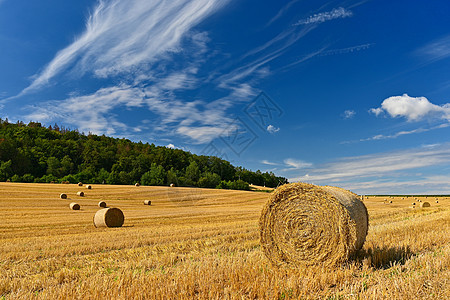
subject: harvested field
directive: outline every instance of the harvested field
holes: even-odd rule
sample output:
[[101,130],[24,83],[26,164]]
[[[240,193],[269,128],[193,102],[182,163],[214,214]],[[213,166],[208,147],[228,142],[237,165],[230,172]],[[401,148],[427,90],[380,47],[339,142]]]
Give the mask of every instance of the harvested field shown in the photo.
[[[434,196],[430,207],[410,209],[412,198],[392,197],[393,203],[384,204],[385,197],[370,197],[364,201],[369,213],[369,229],[365,244],[355,258],[335,267],[313,266],[290,270],[273,268],[260,248],[258,220],[270,193],[172,187],[148,187],[96,185],[83,200],[82,210],[75,213],[67,208],[70,201],[63,201],[56,196],[62,193],[75,196],[79,185],[0,183],[0,218],[0,299],[63,299],[84,298],[133,299],[151,298],[181,299],[185,298],[208,299],[253,299],[258,298],[283,299],[446,299],[450,294],[450,198],[440,197],[437,204]],[[120,208],[125,216],[124,225],[118,228],[95,228],[92,222],[100,201],[105,201],[109,206]],[[152,200],[151,208],[142,205],[144,200]]]

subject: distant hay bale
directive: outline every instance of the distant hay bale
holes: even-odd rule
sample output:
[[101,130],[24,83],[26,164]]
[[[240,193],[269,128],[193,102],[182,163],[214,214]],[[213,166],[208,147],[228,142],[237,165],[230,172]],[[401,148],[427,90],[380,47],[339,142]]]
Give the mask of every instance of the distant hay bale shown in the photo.
[[144,200],[144,204],[147,205],[151,205],[151,200]]
[[95,215],[93,220],[94,224],[94,226],[98,228],[101,227],[120,227],[123,225],[124,221],[124,215],[122,211],[118,208],[105,208],[98,210]]
[[83,186],[83,184],[84,183],[80,182],[79,181],[78,186]]
[[70,209],[75,210],[80,210],[80,205],[77,203],[70,203]]
[[63,193],[61,193],[60,196],[61,199],[67,199],[67,194]]
[[431,206],[429,202],[422,202],[420,205],[421,208],[430,207]]
[[107,206],[106,202],[102,201],[101,200],[98,204],[98,206],[102,208],[106,208]]
[[438,199],[437,201],[436,199],[436,203],[439,203]]
[[135,183],[135,186],[138,187],[140,186],[140,183]]
[[413,202],[412,205],[415,206],[416,204],[417,203]]
[[86,185],[87,190],[88,189],[92,189],[92,186],[90,185]]
[[84,197],[84,192],[80,191],[78,193],[77,191],[77,196]]
[[388,202],[392,204],[394,202],[392,200]]
[[174,187],[174,184],[172,183],[171,182],[170,187]]
[[368,231],[368,216],[366,207],[356,194],[340,188],[327,186],[319,186],[303,183],[293,183],[284,185],[275,190],[264,207],[259,221],[261,245],[263,251],[274,266],[284,267],[303,265],[314,265],[318,264],[331,265],[345,261],[363,246]]

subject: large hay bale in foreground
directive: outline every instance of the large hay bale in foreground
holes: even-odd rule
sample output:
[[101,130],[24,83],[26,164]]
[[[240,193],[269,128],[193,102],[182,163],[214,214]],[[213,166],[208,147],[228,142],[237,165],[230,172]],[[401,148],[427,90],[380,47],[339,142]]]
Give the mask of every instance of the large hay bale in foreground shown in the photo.
[[80,205],[76,203],[70,203],[70,209],[75,210],[80,210]]
[[67,194],[63,193],[61,193],[60,196],[61,199],[67,199]]
[[84,197],[84,192],[80,191],[78,193],[77,191],[77,196]]
[[98,228],[99,227],[120,227],[123,225],[124,221],[124,215],[122,211],[120,209],[116,208],[105,208],[96,212],[96,213],[93,220],[94,222],[94,226]]
[[281,186],[272,194],[262,211],[259,224],[262,250],[274,266],[283,267],[295,267],[301,265],[305,266],[318,264],[327,265],[333,265],[345,261],[364,245],[368,228],[368,217],[367,210],[356,194],[340,188],[326,186],[322,187],[304,183],[293,183]]
[[431,207],[431,204],[428,202],[421,202],[420,205],[421,208],[427,207]]
[[151,200],[144,200],[144,204],[147,205],[151,205]]
[[106,208],[107,206],[106,202],[102,201],[101,200],[98,204],[98,206],[102,208]]

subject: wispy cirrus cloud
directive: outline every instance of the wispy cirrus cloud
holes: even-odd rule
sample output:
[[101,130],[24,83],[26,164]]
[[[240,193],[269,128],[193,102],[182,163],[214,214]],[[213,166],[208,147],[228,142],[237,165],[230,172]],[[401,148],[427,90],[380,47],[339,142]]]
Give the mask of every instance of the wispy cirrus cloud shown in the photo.
[[370,181],[373,178],[390,178],[391,181],[398,172],[406,171],[435,166],[444,165],[450,163],[450,143],[445,144],[414,148],[412,149],[395,151],[361,156],[343,158],[335,162],[324,164],[316,168],[309,169],[305,175],[291,178],[290,181],[302,181],[313,182],[319,184],[327,184],[338,183],[347,184],[353,182],[360,182],[365,178]]
[[433,62],[448,58],[450,57],[450,34],[437,40],[433,41],[426,45],[416,50],[415,54],[424,58],[429,62]]
[[315,14],[304,19],[300,20],[293,25],[297,26],[300,25],[317,24],[324,23],[324,22],[336,19],[345,18],[353,16],[353,12],[342,7],[340,7],[332,10],[328,12],[324,12],[316,14]]
[[58,52],[51,62],[44,69],[41,73],[37,74],[31,85],[24,89],[21,94],[25,94],[38,89],[47,84],[50,80],[63,71],[71,69],[79,75],[89,73],[99,77],[106,77],[123,72],[127,73],[155,61],[160,56],[171,51],[178,51],[177,47],[184,35],[202,20],[228,2],[227,0],[187,0],[159,1],[133,0],[127,1],[113,0],[115,1],[100,1],[87,20],[85,31],[70,45]]

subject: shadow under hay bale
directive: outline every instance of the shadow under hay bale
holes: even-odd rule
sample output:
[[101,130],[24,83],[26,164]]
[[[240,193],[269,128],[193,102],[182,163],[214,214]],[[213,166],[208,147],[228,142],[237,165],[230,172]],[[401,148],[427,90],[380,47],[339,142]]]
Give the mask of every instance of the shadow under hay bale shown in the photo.
[[96,228],[103,227],[120,227],[123,225],[124,221],[124,215],[122,211],[120,209],[116,208],[104,208],[99,210],[98,210],[94,216],[93,223],[94,221],[94,225]]
[[67,194],[63,193],[61,193],[60,196],[61,199],[67,199]]
[[414,254],[408,246],[404,246],[402,247],[382,247],[384,248],[376,247],[370,247],[370,248],[358,251],[356,255],[354,256],[354,260],[358,262],[362,262],[366,259],[369,266],[379,269],[387,269],[391,267],[395,264],[399,264],[401,265],[405,264],[407,260],[411,258]]
[[102,208],[106,208],[107,206],[106,202],[102,201],[101,200],[98,204],[98,206]]
[[304,183],[293,183],[281,186],[272,194],[262,211],[259,224],[262,250],[274,266],[282,267],[295,267],[301,265],[305,266],[318,264],[331,265],[345,261],[355,254],[364,244],[368,228],[368,218],[367,209],[356,194],[340,188],[326,186],[322,187]]
[[70,209],[75,210],[80,210],[80,205],[77,203],[70,203]]

